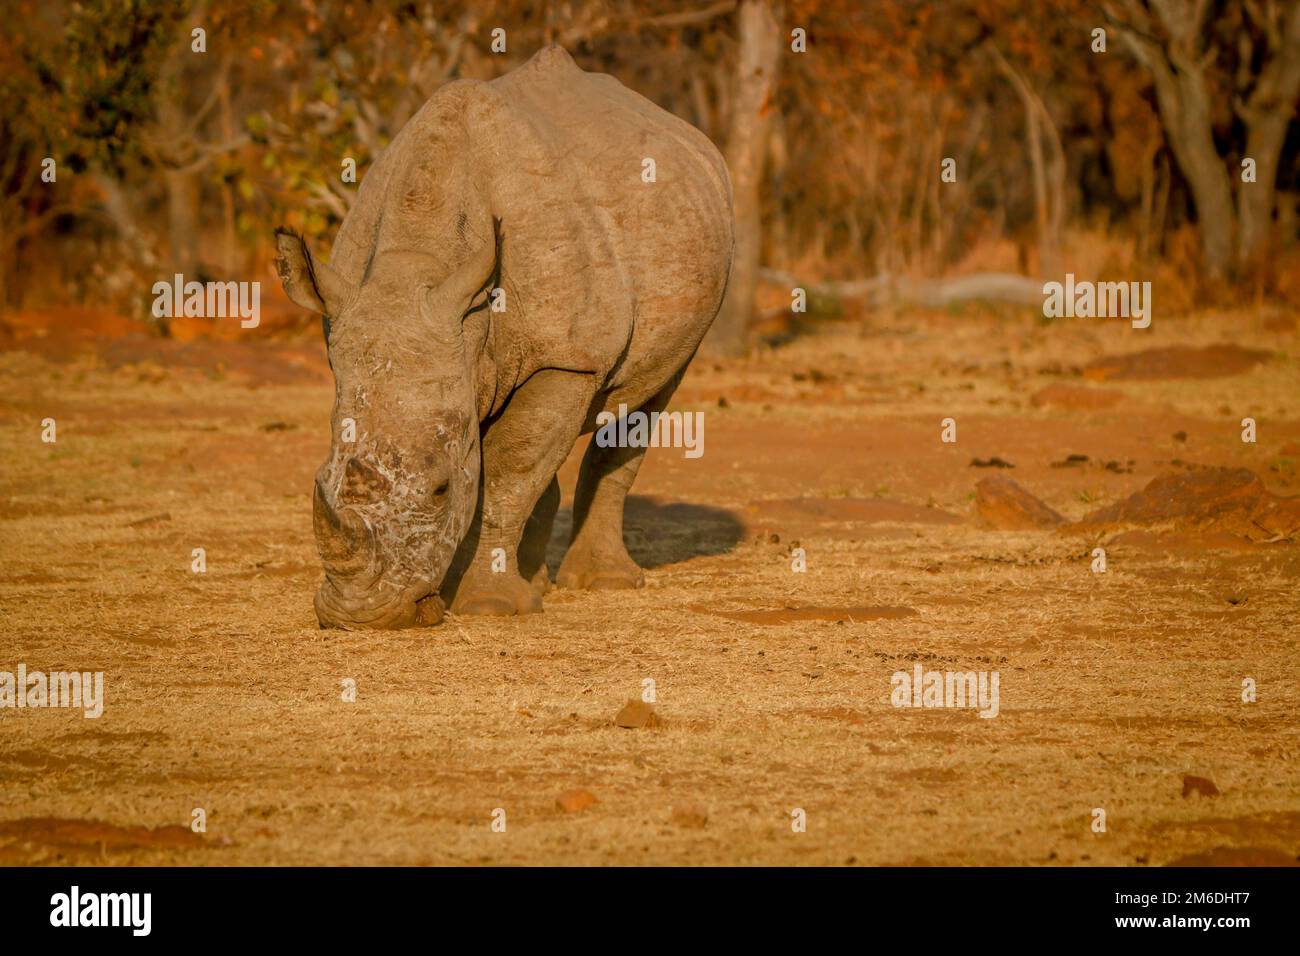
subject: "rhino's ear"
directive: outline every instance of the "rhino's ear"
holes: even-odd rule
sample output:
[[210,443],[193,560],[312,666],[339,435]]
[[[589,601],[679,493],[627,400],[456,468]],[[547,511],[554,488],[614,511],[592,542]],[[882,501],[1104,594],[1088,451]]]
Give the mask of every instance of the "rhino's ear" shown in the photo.
[[317,261],[313,258],[303,237],[289,230],[281,228],[276,230],[277,271],[287,295],[296,304],[324,315],[335,315],[350,296],[350,286],[328,265]]

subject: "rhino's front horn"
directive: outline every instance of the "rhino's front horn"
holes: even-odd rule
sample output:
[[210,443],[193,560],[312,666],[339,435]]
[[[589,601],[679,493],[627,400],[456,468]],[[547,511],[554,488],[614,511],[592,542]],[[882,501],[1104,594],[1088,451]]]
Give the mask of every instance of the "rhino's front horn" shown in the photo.
[[371,531],[355,511],[344,509],[341,513],[331,506],[318,481],[315,486],[313,509],[313,521],[320,555],[328,573],[337,576],[351,577],[370,571],[376,548]]

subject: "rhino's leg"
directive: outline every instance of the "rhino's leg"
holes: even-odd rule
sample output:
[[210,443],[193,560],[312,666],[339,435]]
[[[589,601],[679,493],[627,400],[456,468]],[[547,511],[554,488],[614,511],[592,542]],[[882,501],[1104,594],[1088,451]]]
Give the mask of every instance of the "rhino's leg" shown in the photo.
[[498,419],[489,427],[483,439],[483,501],[478,540],[451,606],[453,613],[510,615],[542,611],[541,593],[520,574],[520,547],[526,525],[578,436],[594,394],[594,383],[590,375],[545,369],[529,379],[512,396]]
[[[573,536],[556,578],[557,585],[567,589],[607,589],[638,588],[644,586],[644,573],[627,552],[623,537],[623,521],[625,501],[647,451],[645,447],[601,447],[593,440],[589,445],[582,461],[573,510]],[[665,387],[639,409],[648,415],[663,411],[682,377],[680,371]]]
[[546,564],[546,554],[561,496],[560,486],[557,478],[553,477],[539,500],[525,526],[519,548],[518,561],[521,576],[528,580],[540,594],[545,594],[550,586],[549,570]]

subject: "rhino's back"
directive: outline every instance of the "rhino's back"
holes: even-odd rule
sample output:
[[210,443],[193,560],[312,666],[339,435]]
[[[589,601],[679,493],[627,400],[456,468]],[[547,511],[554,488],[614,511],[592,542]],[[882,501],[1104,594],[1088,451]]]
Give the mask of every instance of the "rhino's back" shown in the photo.
[[[412,118],[368,172],[355,203],[336,238],[332,261],[351,281],[361,281],[375,255],[387,249],[419,250],[430,255],[431,280],[450,273],[492,234],[492,216],[501,217],[505,238],[502,282],[507,295],[505,312],[479,315],[504,373],[519,382],[541,367],[563,367],[592,372],[606,383],[673,373],[690,357],[717,309],[729,270],[732,241],[730,187],[723,161],[705,135],[607,76],[583,72],[559,47],[549,47],[513,72],[491,82],[457,81],[442,88]],[[643,160],[654,160],[656,182],[643,182]]]
[[[570,229],[582,237],[581,287],[569,291],[590,312],[574,332],[622,355],[611,376],[615,385],[628,379],[658,376],[660,385],[690,358],[716,312],[729,272],[733,238],[730,183],[723,159],[705,134],[606,75],[582,71],[562,49],[552,46],[538,53],[527,64],[490,84],[514,110],[528,118],[531,132],[545,148],[547,165],[520,183],[535,198],[516,193],[517,206],[529,207],[538,233],[554,235],[551,214],[562,207]],[[653,181],[646,182],[648,161],[653,161]]]

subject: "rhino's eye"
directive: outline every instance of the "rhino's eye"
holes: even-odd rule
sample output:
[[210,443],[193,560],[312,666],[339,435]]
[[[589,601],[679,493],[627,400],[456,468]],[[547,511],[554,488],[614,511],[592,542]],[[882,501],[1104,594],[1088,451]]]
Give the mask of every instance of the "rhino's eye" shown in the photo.
[[443,481],[434,489],[432,494],[434,499],[441,499],[446,495],[449,489],[449,482]]

